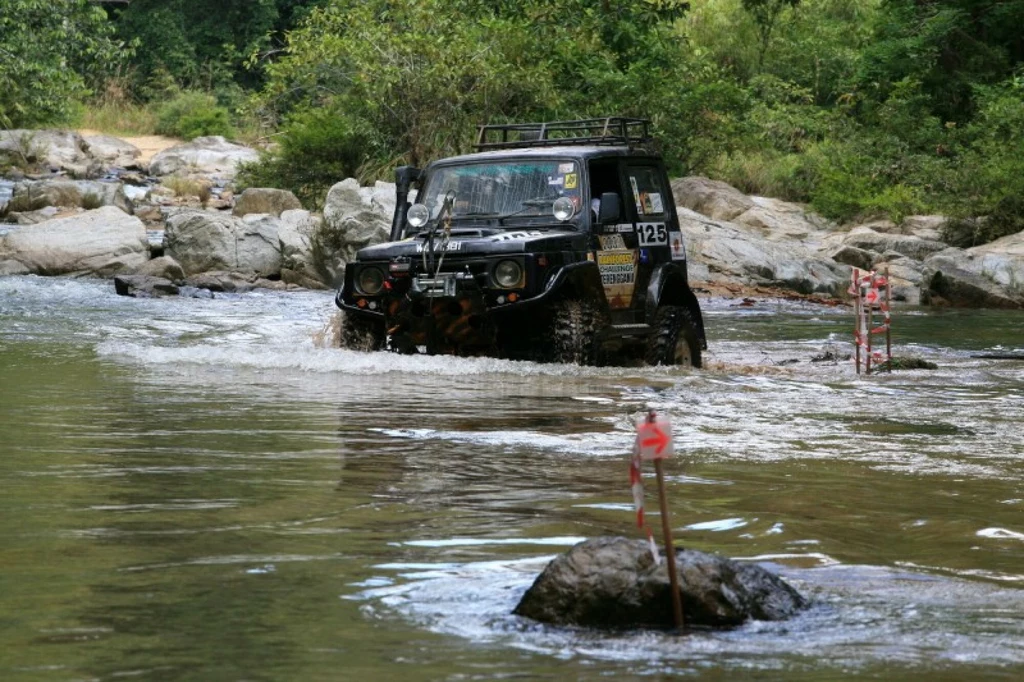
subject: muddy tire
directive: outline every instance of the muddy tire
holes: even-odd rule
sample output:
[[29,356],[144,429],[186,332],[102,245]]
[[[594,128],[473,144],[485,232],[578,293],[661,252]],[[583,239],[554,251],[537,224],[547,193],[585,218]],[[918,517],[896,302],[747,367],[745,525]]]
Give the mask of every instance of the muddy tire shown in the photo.
[[383,350],[385,342],[385,332],[383,322],[379,322],[346,314],[342,314],[340,335],[340,347],[349,350],[367,352]]
[[651,335],[648,340],[644,361],[649,365],[676,365],[700,368],[702,363],[701,358],[701,345],[697,328],[687,308],[680,306],[663,306],[657,310]]
[[605,325],[605,319],[598,307],[589,301],[565,300],[557,303],[551,309],[552,318],[545,338],[546,354],[544,359],[549,362],[585,365],[597,365],[599,348],[598,341],[598,334]]

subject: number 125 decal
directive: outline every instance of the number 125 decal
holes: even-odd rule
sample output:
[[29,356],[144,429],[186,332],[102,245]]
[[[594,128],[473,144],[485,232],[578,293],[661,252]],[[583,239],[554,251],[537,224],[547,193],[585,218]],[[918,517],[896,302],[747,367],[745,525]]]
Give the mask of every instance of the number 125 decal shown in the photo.
[[663,223],[640,223],[637,227],[640,246],[666,245],[668,242],[668,234],[666,225]]

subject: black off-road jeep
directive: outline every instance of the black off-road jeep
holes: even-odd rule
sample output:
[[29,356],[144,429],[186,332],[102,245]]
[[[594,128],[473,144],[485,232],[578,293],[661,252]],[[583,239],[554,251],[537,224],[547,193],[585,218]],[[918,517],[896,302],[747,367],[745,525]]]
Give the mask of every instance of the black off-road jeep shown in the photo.
[[[661,157],[652,148],[646,119],[609,118],[546,123],[480,126],[476,153],[436,161],[423,170],[403,166],[397,170],[397,203],[389,242],[362,249],[348,266],[335,302],[344,311],[341,346],[352,349],[477,355],[585,364],[618,364],[642,360],[650,364],[681,364],[699,367],[706,343],[701,311],[687,281],[685,253],[674,202]],[[412,187],[417,190],[415,205],[408,202]]]

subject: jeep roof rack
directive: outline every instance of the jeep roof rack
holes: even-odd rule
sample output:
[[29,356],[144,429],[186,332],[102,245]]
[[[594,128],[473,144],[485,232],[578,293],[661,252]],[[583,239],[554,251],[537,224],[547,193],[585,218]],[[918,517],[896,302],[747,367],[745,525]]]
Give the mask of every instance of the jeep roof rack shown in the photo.
[[647,119],[616,117],[585,119],[537,123],[478,125],[478,138],[475,146],[477,151],[575,145],[631,146],[648,144],[653,142],[648,130],[650,123]]

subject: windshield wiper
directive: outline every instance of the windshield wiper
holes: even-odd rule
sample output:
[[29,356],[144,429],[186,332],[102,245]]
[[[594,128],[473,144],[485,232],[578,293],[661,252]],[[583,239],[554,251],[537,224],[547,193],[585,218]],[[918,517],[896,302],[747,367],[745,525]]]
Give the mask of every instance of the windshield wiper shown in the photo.
[[[518,216],[531,209],[539,207],[553,204],[558,197],[555,196],[551,197],[537,197],[521,201],[523,208],[498,217],[499,225],[506,219]],[[551,217],[551,216],[539,215],[530,215],[524,217],[535,218]]]
[[476,212],[472,213],[459,213],[452,216],[453,221],[466,218],[473,219],[491,219],[504,217],[502,214],[493,212]]

